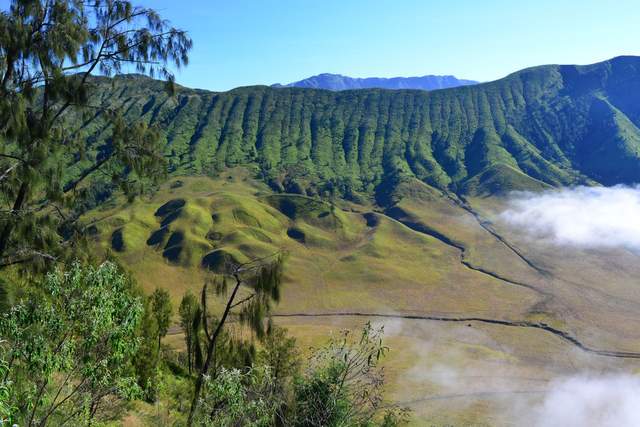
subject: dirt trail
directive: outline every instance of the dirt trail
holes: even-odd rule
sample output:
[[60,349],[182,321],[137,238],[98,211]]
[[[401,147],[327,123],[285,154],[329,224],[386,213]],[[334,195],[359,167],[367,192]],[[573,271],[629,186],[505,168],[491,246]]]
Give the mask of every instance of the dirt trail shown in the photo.
[[[475,266],[465,259],[466,248],[461,244],[456,242],[439,232],[429,227],[422,223],[414,222],[403,220],[388,213],[376,212],[384,216],[388,219],[403,225],[419,233],[435,238],[446,245],[457,249],[460,253],[460,263],[467,268],[471,270],[504,282],[508,284],[525,288],[535,292],[543,297],[538,305],[543,305],[553,298],[553,294],[540,289],[533,285],[507,278],[495,272],[479,267]],[[493,232],[491,234],[495,236]]]
[[512,321],[478,317],[449,317],[422,315],[373,313],[360,312],[337,312],[333,313],[281,313],[271,315],[276,318],[310,317],[310,318],[333,317],[355,317],[378,318],[451,322],[474,322],[511,327],[528,328],[540,330],[550,333],[556,336],[578,348],[588,353],[605,357],[609,357],[631,359],[640,359],[640,352],[628,352],[593,348],[581,342],[580,340],[569,333],[553,327],[545,323],[522,321]]
[[548,271],[538,266],[523,254],[514,246],[500,235],[493,227],[491,222],[483,217],[471,207],[467,200],[463,198],[461,200],[455,199],[450,196],[447,197],[457,206],[466,211],[473,216],[477,223],[481,227],[512,252],[532,269],[544,276],[551,275]]

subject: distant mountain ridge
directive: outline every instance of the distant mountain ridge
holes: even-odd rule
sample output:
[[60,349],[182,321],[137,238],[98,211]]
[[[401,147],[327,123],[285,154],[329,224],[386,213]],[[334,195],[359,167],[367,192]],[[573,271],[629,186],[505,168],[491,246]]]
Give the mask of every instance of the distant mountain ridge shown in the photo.
[[383,78],[374,77],[366,78],[355,78],[338,74],[324,73],[295,82],[284,85],[280,84],[275,84],[271,87],[281,88],[286,87],[294,87],[320,89],[336,91],[358,89],[369,89],[376,88],[397,90],[402,89],[434,90],[451,88],[461,86],[473,85],[480,82],[471,80],[459,79],[451,75],[427,75],[419,77],[405,77]]

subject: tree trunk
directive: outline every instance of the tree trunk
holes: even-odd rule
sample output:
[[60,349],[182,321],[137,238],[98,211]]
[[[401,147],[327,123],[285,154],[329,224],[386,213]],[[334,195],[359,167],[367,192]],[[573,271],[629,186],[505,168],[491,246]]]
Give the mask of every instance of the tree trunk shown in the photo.
[[[9,243],[13,229],[14,228],[10,220],[3,228],[2,232],[0,235],[0,258],[1,260],[5,253],[8,248]],[[27,184],[23,182],[21,185],[17,196],[12,209],[12,214],[13,214],[21,209],[25,201],[28,188],[27,189]]]
[[[193,425],[193,420],[197,407],[203,383],[204,375],[208,372],[215,349],[215,345],[218,337],[227,318],[234,300],[242,282],[239,277],[235,275],[236,284],[230,298],[227,303],[223,314],[214,332],[208,341],[207,352],[206,358],[203,366],[196,380],[193,398],[188,419],[187,426],[190,427]],[[207,314],[203,312],[203,317]]]
[[191,333],[192,333],[189,328],[188,328],[186,332],[187,346],[188,370],[190,376],[192,373],[192,344]]

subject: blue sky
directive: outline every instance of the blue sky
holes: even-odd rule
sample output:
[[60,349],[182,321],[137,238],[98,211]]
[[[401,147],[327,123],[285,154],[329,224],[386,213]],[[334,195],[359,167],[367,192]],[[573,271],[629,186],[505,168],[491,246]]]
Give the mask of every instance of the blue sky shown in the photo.
[[186,86],[217,90],[225,90],[242,85],[286,83],[324,72],[338,73],[358,77],[378,76],[383,77],[435,74],[453,74],[457,77],[488,81],[525,67],[550,63],[592,63],[622,54],[640,54],[640,0],[449,0],[445,1],[419,0],[132,0],[137,4],[153,7],[177,26],[189,31],[194,42],[190,65],[176,75],[178,82]]

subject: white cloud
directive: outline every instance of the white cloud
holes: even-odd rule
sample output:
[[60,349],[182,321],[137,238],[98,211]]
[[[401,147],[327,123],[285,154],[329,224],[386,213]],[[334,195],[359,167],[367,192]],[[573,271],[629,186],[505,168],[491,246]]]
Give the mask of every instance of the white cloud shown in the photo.
[[549,390],[546,394],[543,403],[532,409],[532,419],[522,419],[524,425],[542,427],[562,427],[571,426],[594,427],[635,427],[640,426],[640,380],[636,376],[602,376],[598,377],[578,376],[556,381],[550,384]]
[[632,249],[640,249],[640,187],[615,186],[617,187],[578,187],[569,189],[553,190],[541,193],[515,193],[506,210],[500,214],[500,218],[513,227],[517,227],[533,237],[545,239],[560,245],[569,245],[590,248],[626,247]]
[[[414,396],[419,404],[429,405],[431,399],[441,402],[451,402],[441,415],[445,420],[449,414],[452,418],[466,408],[481,401],[489,402],[489,411],[494,411],[495,419],[502,420],[507,424],[520,427],[640,427],[640,377],[613,366],[608,373],[587,371],[589,370],[564,372],[557,367],[549,371],[541,371],[539,376],[522,369],[522,361],[494,359],[484,362],[479,354],[470,355],[465,349],[467,343],[472,349],[478,344],[491,348],[498,347],[507,353],[511,353],[510,348],[503,343],[495,342],[493,337],[482,329],[454,325],[444,328],[431,323],[399,319],[386,319],[377,321],[374,326],[385,325],[385,337],[408,334],[416,339],[403,350],[420,356],[400,379],[400,383],[412,390],[422,390]],[[588,356],[579,349],[568,350],[565,357],[575,361]],[[445,345],[453,341],[461,345]],[[552,380],[547,376],[553,371]]]

